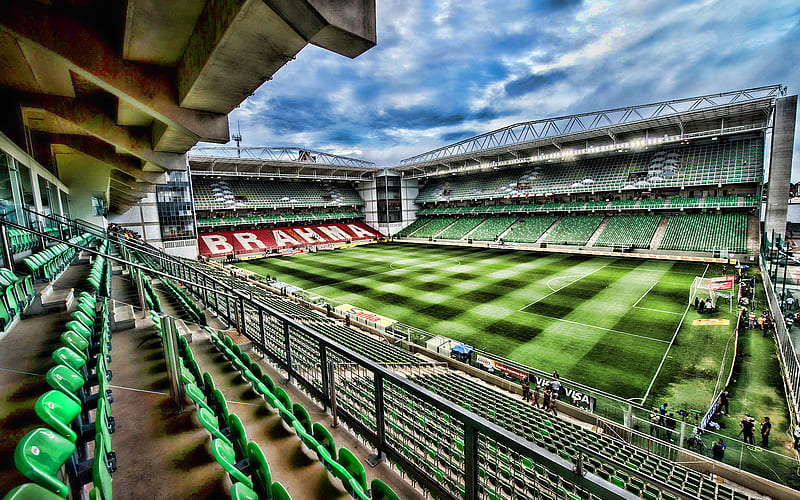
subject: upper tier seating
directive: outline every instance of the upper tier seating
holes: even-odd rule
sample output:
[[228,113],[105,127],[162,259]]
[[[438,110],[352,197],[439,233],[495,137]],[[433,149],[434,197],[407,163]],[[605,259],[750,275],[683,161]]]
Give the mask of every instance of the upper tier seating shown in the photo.
[[290,214],[255,215],[240,217],[218,217],[198,218],[197,221],[199,227],[210,227],[225,226],[243,224],[265,224],[295,222],[318,221],[357,218],[365,217],[362,212],[349,211],[345,212],[322,212]]
[[595,242],[593,246],[632,246],[638,248],[648,248],[660,221],[662,217],[661,215],[648,214],[646,215],[617,215],[609,218],[608,222]]
[[667,250],[710,251],[717,250],[727,250],[732,252],[741,253],[746,252],[747,240],[747,214],[685,214],[671,216],[667,222],[667,226],[659,248]]
[[759,138],[733,138],[729,140],[666,148],[661,150],[619,154],[612,156],[551,163],[527,167],[506,169],[498,171],[430,179],[420,189],[416,203],[459,200],[506,198],[554,193],[592,193],[600,191],[616,191],[630,189],[678,187],[751,182],[758,182],[763,174],[763,140]]
[[603,220],[602,216],[580,215],[576,216],[567,216],[563,217],[542,241],[555,244],[578,245],[585,245]]
[[547,215],[542,215],[538,216],[532,216],[522,219],[516,224],[512,228],[502,239],[510,242],[522,242],[533,243],[537,241],[557,219],[557,216]]
[[282,208],[326,206],[363,206],[364,202],[352,186],[348,183],[293,182],[281,181],[230,179],[232,180],[217,180],[198,177],[192,177],[195,210],[253,209],[262,208]]

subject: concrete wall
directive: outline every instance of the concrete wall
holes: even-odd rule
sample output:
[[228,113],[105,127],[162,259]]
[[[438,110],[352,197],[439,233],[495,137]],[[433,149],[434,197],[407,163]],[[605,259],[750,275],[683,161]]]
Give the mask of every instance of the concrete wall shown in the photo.
[[410,224],[417,219],[418,206],[414,202],[419,192],[419,179],[403,179],[402,184],[402,222],[400,226],[395,232],[396,232]]
[[365,202],[364,210],[366,223],[372,227],[378,229],[377,204],[376,181],[360,181],[356,188],[359,194]]
[[792,163],[797,105],[797,95],[777,99],[774,117],[772,140],[770,150],[769,185],[766,204],[765,231],[770,234],[773,230],[777,233],[785,234],[786,230],[788,204]]

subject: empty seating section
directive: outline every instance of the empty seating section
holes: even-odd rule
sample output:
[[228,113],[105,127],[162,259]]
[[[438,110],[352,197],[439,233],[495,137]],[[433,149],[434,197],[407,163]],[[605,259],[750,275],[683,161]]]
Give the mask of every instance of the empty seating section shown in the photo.
[[463,238],[485,220],[483,217],[464,217],[459,219],[448,228],[437,235],[438,238],[445,239],[461,239]]
[[16,254],[25,251],[32,250],[38,243],[38,239],[36,235],[26,231],[14,228],[8,228],[7,231],[11,248],[12,254]]
[[423,226],[435,219],[429,218],[423,218],[417,219],[397,233],[396,236],[401,237],[410,235],[419,229]]
[[238,217],[209,217],[197,219],[198,226],[205,227],[211,227],[237,225],[244,224],[263,224],[299,222],[333,220],[359,218],[364,217],[363,212],[349,211],[344,212],[304,213],[297,213],[261,215],[254,215]]
[[5,498],[34,498],[38,499],[65,498],[72,493],[74,498],[91,498],[99,500],[110,500],[112,496],[111,474],[116,471],[116,456],[112,449],[111,435],[115,432],[115,422],[110,412],[113,400],[109,386],[112,375],[109,369],[111,328],[108,303],[85,291],[77,295],[76,308],[60,337],[61,345],[52,352],[53,365],[44,376],[51,389],[40,396],[33,407],[43,424],[27,433],[17,444],[14,454],[14,463],[18,471],[32,482],[15,487]]
[[426,238],[435,236],[457,220],[455,217],[441,217],[439,218],[433,218],[429,223],[424,225],[414,232],[409,234],[409,236],[417,238]]
[[665,232],[659,248],[666,250],[708,251],[723,250],[738,253],[746,252],[747,240],[747,214],[685,214],[671,216],[668,220]]
[[545,215],[533,216],[522,219],[514,225],[511,229],[503,238],[504,241],[533,243],[537,241],[553,224],[557,220],[557,216]]
[[544,242],[556,244],[575,245],[585,245],[595,231],[603,220],[603,216],[579,215],[575,216],[564,216],[543,239]]
[[488,217],[470,236],[470,238],[476,241],[494,241],[514,223],[518,218],[515,216],[500,216],[498,217]]
[[418,216],[440,215],[445,214],[450,215],[467,214],[471,215],[505,213],[515,213],[520,214],[546,212],[589,212],[608,211],[694,208],[747,207],[757,206],[759,199],[757,195],[751,194],[740,195],[696,197],[671,197],[670,199],[656,198],[588,201],[511,204],[443,207],[420,209]]
[[[47,280],[52,280],[71,263],[76,254],[75,249],[70,245],[59,243],[23,258],[22,260],[36,279]],[[82,235],[73,237],[68,240],[71,243],[78,245],[85,246],[93,242],[96,237],[88,233]]]
[[34,298],[35,294],[31,276],[19,276],[10,270],[5,268],[0,268],[0,287],[2,290],[2,299],[0,302],[0,331],[4,331],[10,325],[14,318],[19,317]]
[[240,179],[220,180],[192,177],[195,210],[253,209],[336,206],[363,206],[364,202],[350,183],[310,182],[305,181],[291,182],[287,181],[247,180]]
[[[344,447],[338,448],[330,432],[321,423],[312,421],[310,412],[300,403],[292,402],[288,394],[263,371],[259,364],[223,333],[207,329],[213,345],[239,373],[241,379],[250,384],[253,390],[263,398],[272,414],[279,417],[284,431],[294,436],[327,470],[331,478],[340,481],[342,486],[352,497],[360,500],[397,498],[396,494],[377,478],[368,485],[365,467],[350,450]],[[186,392],[197,406],[198,420],[210,434],[212,441],[212,452],[218,464],[228,473],[232,483],[232,497],[236,499],[256,498],[288,499],[288,495],[281,484],[273,481],[268,461],[257,443],[248,440],[246,429],[237,415],[229,411],[224,397],[208,372],[201,373],[188,343],[183,338],[180,343],[182,377]],[[160,317],[152,316],[157,328],[162,329]]]
[[[608,436],[602,436],[575,424],[553,417],[529,404],[456,373],[455,372],[415,375],[412,379],[430,390],[495,423],[574,463],[578,460],[576,445],[584,446],[602,457],[608,457],[638,472],[642,476],[634,476],[610,462],[590,456],[584,462],[585,469],[604,478],[643,498],[675,500],[675,496],[660,489],[642,478],[653,478],[698,497],[737,500],[748,497],[715,481],[710,477]],[[560,482],[559,477],[540,466],[512,454],[507,450],[488,442],[480,449],[478,466],[486,472],[479,475],[483,488],[502,490],[496,498],[534,498],[523,488],[530,483],[549,491],[561,499],[576,493],[578,498],[585,498],[582,493],[573,491],[571,485]]]
[[675,187],[754,182],[759,182],[763,171],[763,138],[741,138],[667,148],[661,150],[619,154],[612,156],[579,159],[575,161],[550,163],[529,167],[522,167],[429,180],[421,186],[416,203],[501,198],[548,194],[577,193]]
[[595,242],[593,246],[631,246],[637,248],[648,248],[660,221],[662,217],[661,215],[648,214],[646,215],[617,215],[610,218]]

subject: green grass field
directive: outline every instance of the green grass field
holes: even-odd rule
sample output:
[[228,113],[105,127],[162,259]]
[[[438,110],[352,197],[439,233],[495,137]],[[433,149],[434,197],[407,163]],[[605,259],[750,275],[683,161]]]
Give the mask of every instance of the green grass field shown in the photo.
[[[693,407],[707,404],[722,366],[730,367],[723,354],[734,326],[692,326],[691,321],[700,317],[687,303],[689,287],[696,275],[719,276],[719,271],[699,263],[630,259],[391,243],[240,263],[239,267],[272,276],[335,301],[352,304],[424,330],[458,340],[548,372],[557,369],[563,376],[626,398],[682,398]],[[713,316],[735,320],[734,316],[720,312]],[[677,336],[677,345],[670,349],[671,340]]]

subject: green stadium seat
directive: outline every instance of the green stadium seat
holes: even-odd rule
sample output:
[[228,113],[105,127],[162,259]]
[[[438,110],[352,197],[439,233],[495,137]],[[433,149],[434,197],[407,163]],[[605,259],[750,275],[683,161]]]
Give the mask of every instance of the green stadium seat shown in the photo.
[[256,443],[251,441],[247,445],[247,456],[249,463],[254,490],[263,498],[268,498],[270,493],[271,484],[272,478],[270,468],[267,460],[262,450]]
[[63,497],[35,483],[25,483],[9,491],[3,498],[3,500],[61,500]]
[[95,452],[94,461],[92,467],[93,488],[90,493],[90,500],[112,500],[112,478],[103,454],[103,446],[100,446]]
[[57,478],[58,472],[68,459],[75,451],[75,446],[73,442],[49,429],[41,428],[36,428],[24,436],[17,445],[14,455],[14,460],[17,470],[26,477],[64,498],[68,496],[69,490],[66,484]]
[[378,478],[374,478],[371,483],[371,487],[370,491],[372,500],[400,500],[400,498],[391,488]]
[[278,482],[274,482],[271,487],[272,500],[291,500],[291,497],[282,485]]
[[34,406],[34,410],[39,417],[54,430],[73,443],[77,440],[77,435],[70,425],[77,417],[81,412],[81,405],[61,391],[53,389],[47,392],[38,398]]
[[334,439],[330,432],[319,422],[315,422],[312,427],[312,435],[316,442],[326,450],[332,456],[336,456],[336,448]]
[[62,346],[53,351],[51,357],[56,363],[66,365],[68,366],[80,374],[87,362],[87,359],[83,353],[77,352],[73,349],[65,346]]
[[231,476],[232,480],[244,483],[247,487],[252,489],[253,483],[249,477],[236,467],[237,462],[236,457],[236,453],[228,442],[220,439],[213,439],[211,447],[212,454],[219,465]]
[[261,496],[248,486],[244,483],[240,482],[235,482],[231,488],[231,500],[259,500],[259,498],[270,498],[268,497]]
[[71,368],[65,365],[60,364],[53,367],[46,373],[45,377],[49,385],[54,389],[62,391],[74,401],[80,405],[82,403],[81,398],[76,394],[84,387],[85,381],[81,375]]
[[[367,491],[368,487],[367,482],[366,473],[363,465],[360,461],[349,449],[343,447],[339,449],[338,456],[338,461],[355,480],[358,485],[363,491]],[[346,490],[352,483],[348,482],[345,486]],[[347,491],[353,495],[353,491]]]

